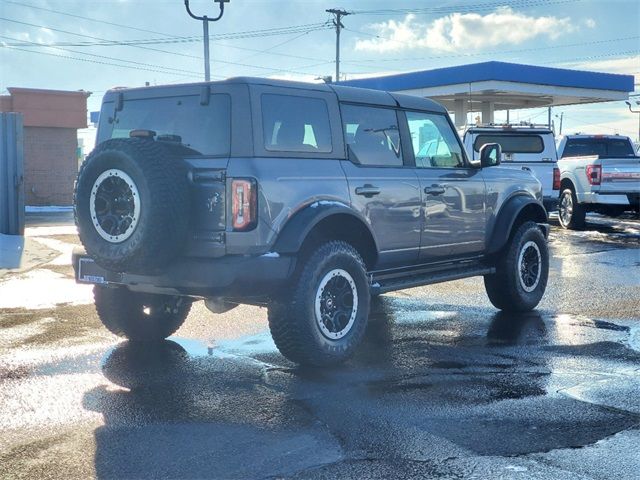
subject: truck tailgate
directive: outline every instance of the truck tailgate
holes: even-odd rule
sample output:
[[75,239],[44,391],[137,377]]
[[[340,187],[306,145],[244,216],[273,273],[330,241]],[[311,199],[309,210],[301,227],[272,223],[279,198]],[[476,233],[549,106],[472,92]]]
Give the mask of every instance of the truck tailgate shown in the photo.
[[640,192],[640,157],[618,158],[603,158],[599,158],[602,169],[602,178],[599,193],[636,193]]

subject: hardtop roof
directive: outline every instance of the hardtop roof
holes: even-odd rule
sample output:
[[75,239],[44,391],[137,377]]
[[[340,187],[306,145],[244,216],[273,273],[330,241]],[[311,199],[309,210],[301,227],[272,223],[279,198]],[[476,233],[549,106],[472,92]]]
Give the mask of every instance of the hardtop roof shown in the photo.
[[335,93],[340,101],[388,106],[397,106],[410,109],[433,111],[446,113],[446,109],[436,102],[432,100],[415,96],[384,92],[379,90],[330,84],[322,83],[314,83],[255,77],[234,77],[219,81],[147,86],[128,88],[117,87],[107,91],[102,101],[110,101],[111,97],[119,93],[140,92],[155,93],[162,97],[162,92],[175,94],[181,90],[207,86],[238,84],[259,85]]

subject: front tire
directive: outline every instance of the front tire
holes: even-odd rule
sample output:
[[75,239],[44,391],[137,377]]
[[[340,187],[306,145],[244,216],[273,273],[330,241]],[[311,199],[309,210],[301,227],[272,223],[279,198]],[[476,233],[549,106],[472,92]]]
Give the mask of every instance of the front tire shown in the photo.
[[579,204],[575,193],[572,188],[565,188],[560,195],[558,210],[558,218],[561,226],[566,229],[580,229],[584,227],[586,214],[586,210],[583,205]]
[[94,289],[95,306],[99,317],[106,328],[116,335],[135,341],[149,342],[163,340],[175,332],[185,322],[191,307],[191,300],[184,297],[133,292],[124,287],[117,287],[113,288],[96,285]]
[[491,302],[496,308],[506,311],[521,312],[532,310],[538,305],[545,291],[548,279],[549,257],[547,242],[542,232],[536,223],[529,221],[521,225],[512,236],[510,241],[502,252],[497,261],[495,274],[485,276],[484,280],[486,291]]
[[291,287],[292,291],[271,302],[268,312],[270,330],[275,343],[282,354],[293,362],[305,365],[324,366],[339,364],[350,357],[362,340],[368,319],[370,304],[370,292],[364,262],[354,247],[344,241],[332,241],[322,245],[304,261],[295,282]]

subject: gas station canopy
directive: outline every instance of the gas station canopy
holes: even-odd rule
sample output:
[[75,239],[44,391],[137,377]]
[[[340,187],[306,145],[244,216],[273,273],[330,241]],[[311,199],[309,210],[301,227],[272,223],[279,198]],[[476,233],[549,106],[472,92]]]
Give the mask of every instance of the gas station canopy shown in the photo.
[[464,126],[468,112],[475,111],[482,112],[482,122],[489,123],[494,121],[494,111],[627,100],[629,93],[634,91],[634,76],[555,68],[491,61],[480,63],[378,77],[341,81],[341,85],[384,90],[429,98],[437,101],[455,115],[456,126]]

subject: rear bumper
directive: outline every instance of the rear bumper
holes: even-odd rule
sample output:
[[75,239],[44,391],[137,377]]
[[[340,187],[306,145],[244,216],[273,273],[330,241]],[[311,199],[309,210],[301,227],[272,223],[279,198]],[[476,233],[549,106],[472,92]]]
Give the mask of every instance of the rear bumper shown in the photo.
[[85,284],[123,285],[134,291],[163,294],[184,295],[199,297],[255,298],[267,296],[275,292],[283,286],[295,267],[295,257],[272,254],[257,256],[229,256],[216,259],[183,257],[169,265],[159,275],[143,275],[106,270],[95,263],[81,247],[73,251],[73,265],[77,282]]
[[624,206],[625,205],[632,205],[638,202],[633,200],[638,198],[639,193],[630,191],[628,192],[586,192],[582,194],[578,200],[580,203]]

